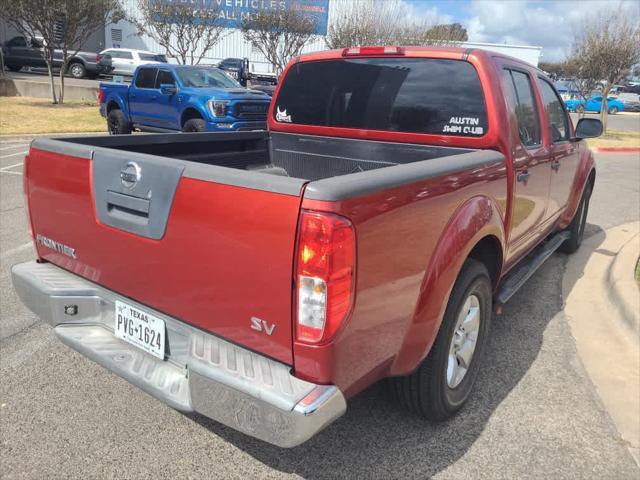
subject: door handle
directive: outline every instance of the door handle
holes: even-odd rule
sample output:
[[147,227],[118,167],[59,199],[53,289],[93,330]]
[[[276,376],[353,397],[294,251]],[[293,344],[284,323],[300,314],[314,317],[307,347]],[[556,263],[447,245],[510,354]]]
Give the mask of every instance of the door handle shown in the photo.
[[158,98],[157,95],[155,95],[151,96],[152,101],[153,100],[156,100]]
[[517,177],[517,181],[520,182],[524,183],[526,184],[530,176],[530,173],[527,171],[522,172],[518,173]]
[[560,162],[557,160],[553,160],[551,163],[551,167],[555,172],[559,172],[558,171],[560,167]]
[[136,97],[135,93],[130,93],[130,98],[135,98]]

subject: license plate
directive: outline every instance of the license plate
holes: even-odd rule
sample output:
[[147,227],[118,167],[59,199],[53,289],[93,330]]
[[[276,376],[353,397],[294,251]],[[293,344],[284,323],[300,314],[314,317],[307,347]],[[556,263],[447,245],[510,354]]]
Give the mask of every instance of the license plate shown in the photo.
[[163,320],[151,314],[126,303],[116,300],[115,305],[114,332],[115,336],[135,346],[160,359],[164,359],[165,347],[165,324]]

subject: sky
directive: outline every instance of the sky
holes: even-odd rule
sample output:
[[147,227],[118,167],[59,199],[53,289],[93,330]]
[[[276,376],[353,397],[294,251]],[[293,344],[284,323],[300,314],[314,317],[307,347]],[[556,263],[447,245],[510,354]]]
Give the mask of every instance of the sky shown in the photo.
[[460,22],[467,30],[470,41],[538,46],[543,47],[541,61],[559,61],[564,59],[570,49],[575,30],[580,28],[587,21],[597,18],[604,12],[622,8],[628,16],[640,22],[640,1],[626,0],[555,0],[537,1],[515,0],[448,0],[404,0],[417,15],[438,19],[438,23]]

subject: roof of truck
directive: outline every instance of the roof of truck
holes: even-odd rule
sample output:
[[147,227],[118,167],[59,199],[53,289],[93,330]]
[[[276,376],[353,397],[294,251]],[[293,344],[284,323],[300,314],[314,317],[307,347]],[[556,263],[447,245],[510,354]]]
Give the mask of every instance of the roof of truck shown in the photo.
[[[538,68],[520,59],[505,54],[478,48],[443,46],[375,46],[371,47],[367,46],[331,50],[302,54],[295,60],[301,62],[323,60],[349,58],[384,57],[421,57],[451,59],[464,59],[473,54],[483,56],[486,58],[502,58],[525,65],[529,68]],[[387,49],[387,52],[371,53],[377,50]],[[369,53],[361,54],[357,53],[358,49]],[[395,54],[392,49],[397,49]]]

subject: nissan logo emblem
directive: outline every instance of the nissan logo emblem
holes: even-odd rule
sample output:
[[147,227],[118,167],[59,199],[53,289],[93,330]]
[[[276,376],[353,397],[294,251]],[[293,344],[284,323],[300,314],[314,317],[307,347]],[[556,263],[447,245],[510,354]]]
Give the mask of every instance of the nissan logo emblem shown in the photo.
[[134,162],[128,162],[125,167],[121,170],[120,175],[122,185],[126,188],[130,189],[134,187],[141,178],[141,170],[138,164]]

